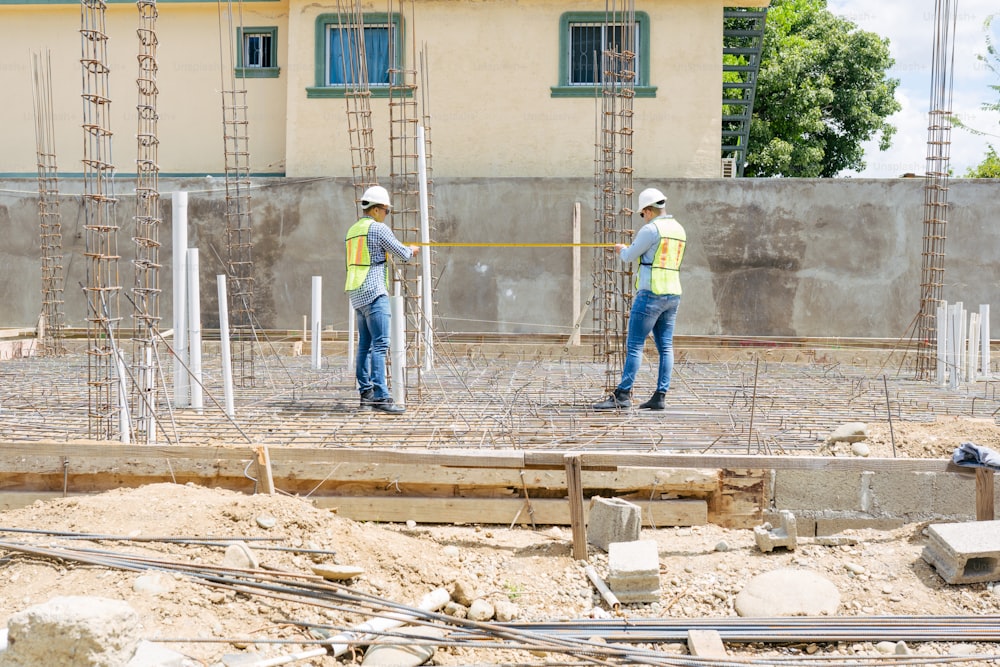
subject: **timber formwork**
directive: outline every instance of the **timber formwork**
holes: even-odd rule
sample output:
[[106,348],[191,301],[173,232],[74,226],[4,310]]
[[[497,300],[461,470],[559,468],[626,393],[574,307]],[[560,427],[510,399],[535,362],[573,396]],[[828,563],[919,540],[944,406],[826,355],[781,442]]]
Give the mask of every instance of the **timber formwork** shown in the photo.
[[[991,382],[973,383],[955,392],[893,373],[900,356],[891,350],[717,347],[679,349],[666,411],[628,410],[598,413],[588,407],[603,394],[605,366],[588,358],[583,348],[474,344],[451,347],[425,379],[424,392],[397,417],[357,409],[358,399],[341,343],[332,343],[322,371],[311,368],[310,354],[267,358],[269,383],[236,392],[234,418],[224,412],[219,357],[209,346],[204,360],[205,410],[171,410],[169,400],[158,413],[160,446],[99,444],[87,439],[86,356],[13,358],[0,364],[0,506],[17,506],[41,497],[93,492],[157,482],[196,483],[253,493],[266,489],[306,497],[357,519],[539,524],[566,523],[567,474],[562,465],[565,455],[583,455],[582,496],[623,496],[643,505],[646,519],[655,525],[692,525],[709,522],[736,527],[756,525],[766,510],[767,470],[791,466],[821,469],[832,461],[817,455],[832,430],[846,422],[926,421],[950,414],[995,419],[1000,400]],[[892,461],[886,466],[924,465],[944,472],[948,462]],[[639,381],[653,377],[648,358]]]

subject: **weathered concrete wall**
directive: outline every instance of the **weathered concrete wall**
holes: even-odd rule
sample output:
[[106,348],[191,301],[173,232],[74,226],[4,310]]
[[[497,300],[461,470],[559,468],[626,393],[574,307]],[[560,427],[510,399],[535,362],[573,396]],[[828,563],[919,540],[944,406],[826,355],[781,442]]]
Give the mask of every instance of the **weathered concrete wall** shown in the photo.
[[[656,184],[669,195],[668,209],[688,228],[688,245],[683,270],[684,295],[678,321],[678,334],[880,337],[906,337],[918,310],[923,232],[923,183],[920,179],[874,180],[692,179],[636,182],[636,189]],[[299,328],[310,309],[310,284],[313,274],[324,277],[323,325],[346,330],[348,309],[343,294],[343,235],[354,218],[353,190],[345,179],[255,179],[251,200],[258,317],[265,328]],[[566,248],[440,248],[435,251],[439,331],[570,333],[572,249]],[[582,203],[583,242],[591,241],[594,199],[591,179],[438,179],[434,187],[437,242],[571,242],[572,203]],[[951,183],[944,298],[975,308],[994,299],[1000,283],[1000,229],[995,220],[1000,181],[958,179]],[[36,182],[32,179],[0,180],[0,326],[33,326],[40,310],[40,273]],[[161,279],[163,328],[170,327],[171,190],[189,191],[189,244],[200,249],[205,327],[217,325],[215,277],[225,256],[224,193],[220,179],[162,179]],[[68,326],[85,326],[86,306],[79,283],[85,282],[84,229],[80,180],[64,179],[60,182],[65,268],[65,309]],[[131,233],[134,204],[130,186],[119,182],[121,285],[131,289]],[[585,298],[590,289],[591,250],[583,249]],[[1000,331],[1000,305],[992,309],[992,331]],[[129,326],[131,305],[122,298],[121,310]]]

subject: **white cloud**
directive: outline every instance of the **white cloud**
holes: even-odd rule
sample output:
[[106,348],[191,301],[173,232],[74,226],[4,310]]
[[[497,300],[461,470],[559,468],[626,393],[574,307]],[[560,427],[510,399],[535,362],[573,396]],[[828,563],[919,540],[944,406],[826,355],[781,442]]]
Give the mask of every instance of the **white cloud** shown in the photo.
[[[920,175],[926,172],[928,117],[931,88],[932,57],[936,23],[935,4],[932,0],[884,0],[876,4],[869,0],[828,0],[828,10],[857,24],[861,29],[875,33],[890,41],[890,53],[896,62],[889,75],[900,80],[896,95],[903,108],[888,120],[898,128],[889,151],[879,152],[876,140],[865,144],[867,169],[859,173],[845,172],[844,176],[875,177],[894,177],[910,171]],[[987,69],[977,56],[987,53],[983,23],[990,14],[1000,13],[996,0],[964,0],[956,6],[952,111],[968,125],[1000,136],[1000,114],[981,110],[983,102],[997,102],[997,94],[989,85],[1000,85],[1000,77]],[[951,132],[950,165],[955,176],[964,175],[966,169],[982,162],[988,142],[1000,148],[1000,138],[978,136],[957,127]],[[1000,47],[1000,16],[993,23],[993,43]]]

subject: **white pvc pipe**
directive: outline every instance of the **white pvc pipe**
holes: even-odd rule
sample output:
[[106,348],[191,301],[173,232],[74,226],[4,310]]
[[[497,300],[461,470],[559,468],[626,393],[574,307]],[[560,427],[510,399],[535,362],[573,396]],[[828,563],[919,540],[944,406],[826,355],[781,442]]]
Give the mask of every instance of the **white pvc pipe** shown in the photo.
[[405,381],[406,348],[405,329],[405,305],[404,298],[398,294],[400,284],[397,284],[395,296],[390,297],[390,347],[391,369],[391,385],[390,392],[393,400],[397,405],[405,407],[406,394]]
[[122,444],[131,444],[131,420],[125,370],[126,366],[123,357],[123,353],[116,347],[114,351],[116,367],[118,379],[118,390],[117,394],[118,404],[119,426],[119,439]]
[[990,304],[980,304],[980,321],[981,375],[984,379],[990,379],[990,372],[990,308]]
[[312,301],[311,305],[312,321],[312,368],[318,370],[322,368],[321,335],[321,310],[322,288],[322,276],[312,276]]
[[936,312],[937,346],[936,356],[937,366],[937,375],[936,373],[937,384],[942,386],[946,384],[947,376],[948,322],[948,307],[946,301],[941,301]]
[[220,353],[223,381],[225,408],[226,414],[230,417],[235,417],[230,335],[228,316],[228,304],[226,275],[220,273],[217,277],[220,330]]
[[189,364],[191,378],[190,389],[191,407],[201,412],[203,408],[201,343],[202,339],[200,312],[199,265],[198,248],[191,248],[187,250],[188,258],[188,316],[190,357]]
[[355,346],[356,328],[356,313],[348,298],[348,319],[347,362],[347,369],[355,369],[356,359],[356,350]]
[[188,359],[187,340],[187,246],[188,240],[187,193],[182,191],[172,193],[172,253],[173,305],[174,397],[174,406],[180,408],[189,406],[189,380],[186,368]]
[[432,262],[429,233],[429,203],[426,162],[425,128],[418,124],[417,129],[417,146],[421,241],[423,245],[422,250],[422,281],[423,285],[422,314],[422,326],[424,345],[423,368],[428,371],[433,368],[433,295],[431,271]]
[[144,386],[146,401],[140,401],[139,409],[142,411],[147,443],[152,445],[157,443],[157,425],[155,417],[155,391],[158,366],[153,365],[153,345],[148,345],[144,348],[146,377]]

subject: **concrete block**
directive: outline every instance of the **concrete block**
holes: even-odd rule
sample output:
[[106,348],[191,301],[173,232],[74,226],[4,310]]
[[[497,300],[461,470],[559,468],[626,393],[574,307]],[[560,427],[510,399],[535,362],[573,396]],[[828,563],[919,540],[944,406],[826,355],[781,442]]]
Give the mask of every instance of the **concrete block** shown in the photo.
[[902,527],[906,522],[902,517],[886,517],[852,516],[846,515],[837,517],[823,518],[816,518],[815,523],[815,536],[838,534],[846,530],[867,529],[889,531]]
[[796,519],[794,514],[787,510],[780,510],[780,523],[776,528],[769,522],[754,528],[754,534],[757,547],[764,552],[769,552],[779,546],[793,551],[797,545]]
[[629,542],[617,542],[609,545],[609,555],[608,564],[610,576],[626,577],[659,574],[659,562],[656,542],[652,540],[641,540]]
[[708,658],[729,658],[720,634],[717,630],[688,629],[687,643],[689,652],[692,656]]
[[823,472],[823,484],[816,484],[816,471],[780,470],[775,473],[774,502],[776,507],[780,509],[826,511],[862,511],[862,473],[854,471],[833,472],[829,471]]
[[641,602],[654,602],[659,600],[660,593],[659,570],[659,560],[655,541],[641,541],[618,542],[609,544],[609,570],[608,585],[622,603]]
[[[975,479],[973,475],[958,473],[905,473],[878,474],[871,479],[875,513],[904,517],[913,520],[927,518],[946,517],[958,520],[970,520],[975,518]],[[1000,502],[1000,485],[995,485],[994,503]]]
[[928,541],[922,552],[923,559],[932,565],[948,584],[960,584],[995,581],[1000,580],[1000,521],[973,521],[963,523],[933,524],[927,527]]
[[618,542],[626,543],[639,540],[641,524],[641,507],[625,500],[618,498],[610,498],[594,497],[591,501],[587,522],[587,542],[607,552],[609,545]]

